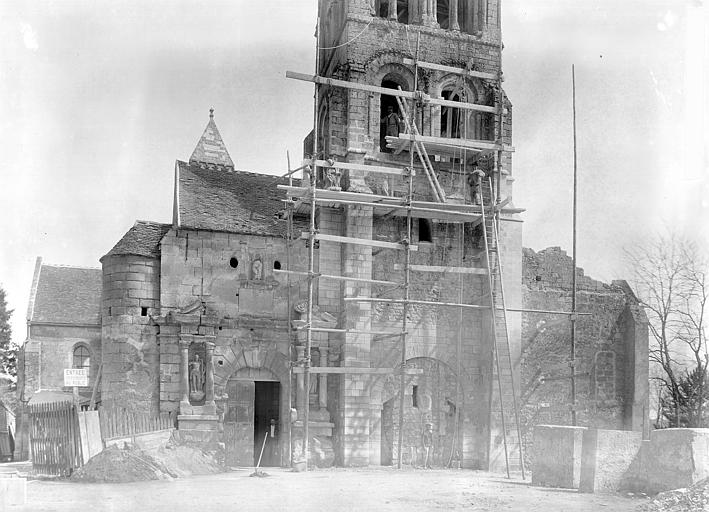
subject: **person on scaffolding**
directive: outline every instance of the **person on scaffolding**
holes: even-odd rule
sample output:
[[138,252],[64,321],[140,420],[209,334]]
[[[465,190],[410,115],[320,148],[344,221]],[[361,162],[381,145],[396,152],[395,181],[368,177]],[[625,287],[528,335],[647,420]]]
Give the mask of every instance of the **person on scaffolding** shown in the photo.
[[471,203],[474,205],[482,205],[482,189],[483,181],[486,176],[485,172],[476,166],[474,170],[468,177],[468,183],[470,187],[471,197]]
[[394,107],[391,105],[387,107],[387,113],[381,120],[382,130],[381,128],[382,138],[382,143],[381,150],[386,152],[391,151],[386,148],[386,136],[392,136],[397,137],[401,131],[402,122],[400,116],[394,111]]

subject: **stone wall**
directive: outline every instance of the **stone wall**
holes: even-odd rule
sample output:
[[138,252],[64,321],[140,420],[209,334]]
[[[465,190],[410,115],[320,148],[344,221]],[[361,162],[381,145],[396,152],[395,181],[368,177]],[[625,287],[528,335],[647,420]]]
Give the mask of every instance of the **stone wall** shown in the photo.
[[23,346],[24,355],[24,397],[28,400],[34,392],[40,389],[71,391],[73,389],[64,387],[64,368],[73,368],[73,352],[76,347],[83,346],[89,349],[90,359],[89,383],[87,387],[79,389],[83,392],[90,392],[95,381],[102,355],[101,346],[101,329],[98,325],[94,327],[82,326],[78,327],[51,325],[32,325],[30,332],[30,337]]
[[[647,432],[648,392],[647,320],[630,288],[622,281],[605,284],[584,275],[583,269],[577,269],[577,306],[579,312],[592,314],[579,317],[576,328],[576,384],[578,425],[606,429],[630,429]],[[570,355],[570,322],[568,316],[530,313],[522,315],[521,393],[525,438],[529,452],[532,428],[537,424],[570,424],[570,371],[568,363]],[[563,311],[571,311],[572,259],[557,246],[536,253],[530,249],[524,249],[524,270],[522,288],[524,308]]]
[[157,337],[159,329],[150,318],[160,310],[160,260],[155,258],[127,255],[111,255],[103,258],[102,336],[102,353],[103,369],[101,386],[103,406],[110,407],[114,405],[133,410],[157,414],[159,407],[158,379],[159,375],[159,359]]

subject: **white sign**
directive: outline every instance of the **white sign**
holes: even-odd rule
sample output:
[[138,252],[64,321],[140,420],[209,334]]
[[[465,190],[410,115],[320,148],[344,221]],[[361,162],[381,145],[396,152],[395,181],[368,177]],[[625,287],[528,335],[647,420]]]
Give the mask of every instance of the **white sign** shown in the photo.
[[64,369],[64,387],[84,387],[88,386],[88,377],[89,369],[79,369],[74,368],[70,369]]

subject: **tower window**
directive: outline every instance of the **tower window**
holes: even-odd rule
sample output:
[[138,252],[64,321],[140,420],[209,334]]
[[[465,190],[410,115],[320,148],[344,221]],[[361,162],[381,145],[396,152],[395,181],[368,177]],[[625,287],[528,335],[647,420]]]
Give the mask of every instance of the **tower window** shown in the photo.
[[418,386],[413,384],[412,389],[412,407],[417,408],[418,408]]
[[148,315],[148,308],[146,307],[141,307],[141,316],[145,316],[144,317]]
[[275,270],[279,270],[281,269],[281,265],[280,261],[276,260],[277,261],[274,261],[273,267]]
[[437,21],[441,28],[448,29],[450,24],[450,19],[449,0],[437,0],[437,8],[436,17]]
[[419,218],[418,220],[419,238],[419,242],[427,242],[432,243],[433,241],[432,230],[432,226],[431,221],[427,219]]
[[239,262],[237,258],[235,257],[231,257],[229,263],[230,267],[235,269],[236,268],[238,267]]

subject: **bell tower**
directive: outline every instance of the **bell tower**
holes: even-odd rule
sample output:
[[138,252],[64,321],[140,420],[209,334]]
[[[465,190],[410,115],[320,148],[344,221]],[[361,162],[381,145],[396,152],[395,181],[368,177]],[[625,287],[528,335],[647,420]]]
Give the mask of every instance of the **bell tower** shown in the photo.
[[[504,369],[493,354],[504,348],[511,362],[519,358],[521,319],[512,312],[500,326],[495,299],[504,279],[505,298],[511,307],[521,304],[521,210],[512,206],[511,105],[502,88],[500,0],[320,0],[317,33],[317,76],[289,73],[289,77],[316,83],[316,126],[304,146],[305,157],[315,171],[305,177],[299,197],[311,202],[314,222],[308,235],[311,241],[319,240],[319,250],[309,264],[322,275],[343,276],[342,281],[321,279],[314,286],[314,305],[338,319],[338,330],[327,337],[331,364],[343,368],[332,410],[337,432],[337,459],[343,465],[402,463],[420,442],[422,429],[430,425],[464,467],[499,469],[509,457],[503,418],[514,386],[512,362]],[[384,285],[399,284],[398,292]]]

